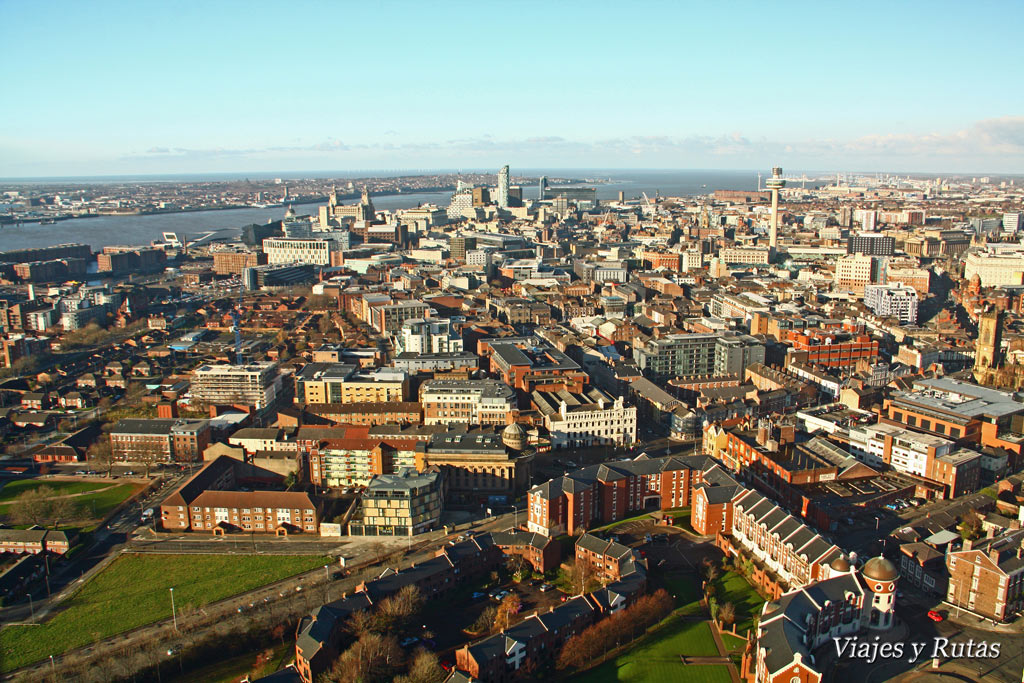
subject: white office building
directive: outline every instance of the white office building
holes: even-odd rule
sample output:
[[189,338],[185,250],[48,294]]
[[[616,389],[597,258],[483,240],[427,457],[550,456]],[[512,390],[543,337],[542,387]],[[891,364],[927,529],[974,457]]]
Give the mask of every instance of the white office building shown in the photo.
[[263,241],[263,250],[267,254],[268,264],[283,264],[300,263],[327,266],[331,265],[331,254],[334,248],[334,242],[330,240],[312,238],[308,239],[268,238]]
[[405,321],[401,329],[396,336],[396,349],[397,353],[435,354],[460,352],[464,350],[463,340],[453,329],[451,320],[444,318],[418,318]]
[[894,317],[906,324],[916,324],[918,311],[918,298],[916,290],[904,284],[865,285],[864,304],[877,315]]
[[261,409],[273,404],[280,390],[281,381],[277,371],[277,363],[266,361],[241,365],[222,364],[201,366],[193,372],[191,388],[191,394],[193,399],[215,405],[246,405]]

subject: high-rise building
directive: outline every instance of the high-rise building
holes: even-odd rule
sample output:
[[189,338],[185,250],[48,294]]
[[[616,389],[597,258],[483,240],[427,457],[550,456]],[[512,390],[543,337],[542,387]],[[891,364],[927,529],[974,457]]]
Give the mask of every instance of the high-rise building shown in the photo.
[[497,193],[496,203],[501,208],[507,208],[509,204],[510,169],[508,165],[504,165],[500,170],[498,174]]
[[782,177],[782,171],[781,167],[772,167],[772,177],[766,180],[766,186],[771,192],[771,219],[769,241],[770,250],[774,252],[777,248],[778,218],[778,208],[779,192],[785,185],[785,181]]
[[857,294],[863,294],[866,285],[883,282],[883,274],[882,259],[862,254],[852,254],[837,260],[834,281],[836,289],[852,291]]
[[546,197],[546,192],[548,184],[547,176],[540,176],[538,188],[539,190],[538,200],[544,200]]
[[864,254],[874,256],[892,256],[894,252],[895,242],[895,238],[879,233],[859,233],[848,238],[847,247],[848,254]]
[[1004,213],[1002,219],[1002,228],[1004,232],[1010,232],[1015,233],[1019,232],[1024,222],[1024,213],[1020,212],[1011,212],[1009,213]]

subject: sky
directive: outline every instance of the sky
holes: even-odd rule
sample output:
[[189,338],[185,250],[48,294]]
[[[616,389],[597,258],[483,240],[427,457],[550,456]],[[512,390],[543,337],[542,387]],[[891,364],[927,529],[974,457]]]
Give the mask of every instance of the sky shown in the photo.
[[509,164],[521,168],[768,169],[970,173],[1024,173],[1024,60],[1021,50],[1024,2],[755,2],[486,2],[288,2],[234,1],[142,2],[0,0],[0,177],[238,172],[475,169]]

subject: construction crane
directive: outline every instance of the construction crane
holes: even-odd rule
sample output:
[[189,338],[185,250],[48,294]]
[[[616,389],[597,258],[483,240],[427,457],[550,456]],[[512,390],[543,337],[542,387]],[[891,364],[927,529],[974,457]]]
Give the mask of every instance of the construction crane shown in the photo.
[[655,212],[655,207],[646,193],[647,192],[642,192],[643,197],[647,211],[653,215]]

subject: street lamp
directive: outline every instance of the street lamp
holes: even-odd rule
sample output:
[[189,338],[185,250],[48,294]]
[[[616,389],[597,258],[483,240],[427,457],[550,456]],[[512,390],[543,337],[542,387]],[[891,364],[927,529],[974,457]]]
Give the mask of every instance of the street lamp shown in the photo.
[[174,599],[174,587],[169,588],[171,601],[172,605],[172,617],[175,631],[179,630],[178,629],[176,621],[176,613]]
[[56,674],[55,667],[54,655],[50,654],[49,657],[51,665],[51,672],[55,683],[58,679]]

